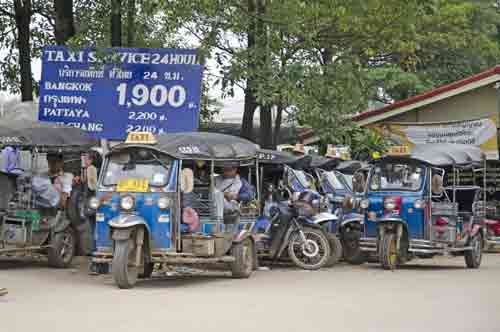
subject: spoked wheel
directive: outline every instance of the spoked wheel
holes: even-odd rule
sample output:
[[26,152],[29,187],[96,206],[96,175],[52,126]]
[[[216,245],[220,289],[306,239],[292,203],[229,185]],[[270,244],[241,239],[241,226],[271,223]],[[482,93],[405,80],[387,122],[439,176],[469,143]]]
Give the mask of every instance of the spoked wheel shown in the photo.
[[482,257],[483,243],[481,234],[478,233],[471,239],[469,244],[472,248],[471,250],[467,250],[464,252],[464,256],[467,268],[477,268],[481,265]]
[[137,266],[135,266],[136,251],[135,244],[133,239],[126,239],[124,240],[115,240],[112,264],[112,272],[115,282],[119,288],[126,289],[134,287],[137,281],[139,270]]
[[327,234],[331,251],[330,256],[326,264],[324,265],[327,267],[331,267],[338,263],[341,257],[342,257],[343,251],[341,241],[337,238],[338,237],[334,234],[328,233],[330,234]]
[[391,270],[395,269],[399,266],[400,260],[399,254],[397,250],[397,244],[396,235],[392,233],[386,233],[380,241],[379,246],[379,260],[383,268],[387,270]]
[[71,263],[75,253],[75,240],[76,240],[74,232],[71,227],[67,227],[64,231],[54,234],[51,239],[50,243],[50,247],[48,251],[48,262],[50,267],[59,268],[64,268],[68,267]]
[[343,231],[341,239],[343,250],[344,259],[349,263],[355,265],[363,264],[366,260],[366,257],[363,251],[361,251],[359,244],[360,232],[356,231],[347,232]]
[[235,259],[235,261],[231,263],[232,278],[248,278],[252,273],[254,269],[256,263],[254,261],[255,257],[254,252],[254,245],[251,239],[247,239],[243,241],[234,245],[231,251]]
[[288,253],[294,264],[303,269],[310,270],[314,270],[319,269],[325,265],[330,258],[330,254],[331,252],[329,242],[323,231],[311,228],[304,228],[303,231],[305,242],[300,233],[301,232],[295,232],[291,237],[288,246]]

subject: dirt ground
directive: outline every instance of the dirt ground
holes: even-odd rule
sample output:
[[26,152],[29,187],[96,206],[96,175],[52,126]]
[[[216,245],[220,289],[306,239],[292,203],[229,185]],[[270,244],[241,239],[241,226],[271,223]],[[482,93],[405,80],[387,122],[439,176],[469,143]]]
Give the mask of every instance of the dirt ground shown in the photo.
[[487,254],[483,259],[483,264],[479,270],[466,270],[463,258],[442,258],[413,262],[394,272],[384,271],[376,264],[353,266],[342,264],[315,272],[302,271],[291,267],[281,267],[266,271],[258,271],[248,280],[234,280],[226,276],[216,277],[199,277],[167,278],[141,281],[133,290],[118,290],[109,276],[88,276],[83,266],[79,269],[55,270],[47,268],[43,262],[13,261],[0,260],[0,287],[8,287],[9,294],[0,298],[0,331],[13,332],[42,332],[119,331],[123,332],[184,331],[220,332],[229,331],[406,331],[500,332],[500,254]]

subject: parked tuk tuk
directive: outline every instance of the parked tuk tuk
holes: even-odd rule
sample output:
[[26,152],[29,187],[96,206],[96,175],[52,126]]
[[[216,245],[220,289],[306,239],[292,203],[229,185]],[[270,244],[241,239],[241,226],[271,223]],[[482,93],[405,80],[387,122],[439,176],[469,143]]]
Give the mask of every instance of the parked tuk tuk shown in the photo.
[[[360,203],[366,212],[365,235],[360,241],[361,250],[377,253],[382,267],[386,269],[394,269],[414,257],[423,258],[431,258],[437,255],[464,255],[467,268],[478,268],[481,264],[483,244],[485,237],[485,229],[483,223],[482,210],[478,204],[480,187],[475,185],[457,185],[456,171],[480,165],[484,162],[484,156],[479,148],[467,145],[453,144],[426,144],[415,146],[410,153],[408,147],[393,147],[385,157],[375,160],[369,176],[366,199]],[[443,182],[446,174],[451,183],[444,186]]]
[[[69,266],[75,253],[76,238],[75,231],[76,225],[67,214],[71,204],[70,197],[73,184],[73,177],[71,173],[64,172],[61,166],[62,154],[86,152],[94,143],[81,129],[26,121],[21,122],[9,122],[8,126],[0,125],[0,144],[3,148],[10,149],[10,153],[20,159],[22,151],[28,151],[30,157],[28,169],[21,168],[19,160],[14,168],[4,169],[0,173],[0,191],[2,192],[0,202],[0,255],[7,255],[11,257],[42,256],[48,256],[48,263],[51,267],[64,268]],[[40,169],[42,158],[47,158],[49,170]],[[52,159],[55,155],[56,160]]]
[[[289,153],[271,150],[259,150],[259,161],[262,177],[266,181],[263,185],[264,190],[263,197],[263,215],[259,222],[259,226],[254,229],[254,235],[257,239],[257,251],[259,258],[274,262],[282,258],[288,258],[297,266],[303,269],[312,270],[318,269],[326,265],[334,265],[338,260],[338,252],[340,244],[332,246],[330,242],[335,242],[337,239],[329,239],[325,231],[320,226],[316,219],[325,217],[320,215],[320,196],[315,189],[314,178],[302,169],[309,166],[311,160],[311,156],[295,156]],[[330,218],[334,217],[330,213]]]
[[97,264],[111,264],[111,270],[117,286],[121,288],[132,288],[139,277],[149,278],[152,274],[155,263],[164,267],[193,266],[212,266],[222,263],[229,267],[234,278],[248,278],[257,266],[254,242],[249,231],[239,227],[242,205],[238,197],[228,197],[226,189],[243,181],[243,176],[229,180],[216,174],[217,168],[224,167],[224,174],[227,167],[256,167],[256,145],[241,138],[228,135],[200,132],[154,136],[150,133],[130,133],[126,141],[112,148],[105,157],[98,185],[96,197],[92,198],[89,205],[96,210],[96,251],[92,260]]
[[346,261],[351,264],[360,264],[366,261],[366,257],[359,248],[359,240],[362,233],[364,217],[360,210],[360,203],[364,196],[366,185],[366,175],[368,171],[368,165],[359,161],[350,160],[348,161],[338,161],[332,168],[332,161],[328,161],[322,164],[317,165],[314,171],[317,181],[320,194],[324,197],[328,212],[333,213],[337,219],[332,219],[327,225],[329,234],[336,236],[340,240],[343,256]]

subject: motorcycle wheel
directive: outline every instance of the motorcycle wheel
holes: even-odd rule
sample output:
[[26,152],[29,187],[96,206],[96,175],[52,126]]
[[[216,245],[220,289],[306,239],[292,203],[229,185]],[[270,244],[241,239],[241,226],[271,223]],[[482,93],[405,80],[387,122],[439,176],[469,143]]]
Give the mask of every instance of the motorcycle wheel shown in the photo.
[[324,266],[330,258],[331,251],[328,239],[322,230],[306,227],[303,230],[306,241],[305,243],[302,241],[300,233],[297,231],[291,235],[288,246],[288,252],[289,256],[295,265],[306,270],[317,270]]
[[397,244],[396,235],[392,233],[386,233],[380,241],[379,244],[380,248],[379,249],[379,260],[383,268],[387,270],[393,270],[397,268],[400,263],[400,259],[399,254],[397,251]]
[[324,265],[327,267],[331,267],[338,263],[343,254],[343,250],[341,242],[337,237],[335,234],[327,234],[328,238],[331,252],[330,256],[326,264]]
[[246,239],[240,243],[234,244],[231,251],[235,261],[231,263],[232,278],[248,278],[252,273],[254,269],[255,264],[254,259],[254,254],[253,243],[251,239]]
[[478,233],[471,239],[469,245],[472,246],[472,250],[467,250],[464,252],[464,256],[466,264],[467,267],[475,269],[480,267],[482,259],[482,255],[483,243],[481,234]]
[[125,240],[116,240],[115,242],[112,263],[112,270],[113,278],[118,287],[122,289],[129,289],[134,287],[137,281],[138,275],[138,268],[134,266],[135,254],[135,246],[132,239],[127,239]]
[[75,237],[73,229],[71,227],[67,227],[64,231],[57,233],[53,234],[50,241],[50,247],[48,250],[48,263],[50,267],[57,268],[65,268],[69,267],[71,263],[75,253]]
[[359,243],[359,236],[356,235],[356,238],[349,239],[348,240],[344,233],[342,233],[341,240],[343,251],[343,255],[346,262],[353,265],[359,265],[365,263],[367,259],[365,253],[360,250]]

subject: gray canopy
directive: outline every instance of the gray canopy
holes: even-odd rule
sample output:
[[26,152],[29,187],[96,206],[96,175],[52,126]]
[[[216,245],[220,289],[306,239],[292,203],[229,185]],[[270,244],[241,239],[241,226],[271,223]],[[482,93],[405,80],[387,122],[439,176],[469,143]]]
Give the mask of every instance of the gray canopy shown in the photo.
[[[424,144],[415,146],[412,151],[410,156],[401,158],[400,156],[397,159],[414,159],[430,165],[437,166],[464,165],[472,164],[481,162],[485,157],[484,153],[478,147],[469,145],[459,144]],[[395,159],[395,157],[389,156],[378,160]]]
[[21,121],[13,121],[5,120],[0,125],[0,145],[9,145],[23,147],[33,147],[49,149],[61,149],[82,150],[87,149],[96,144],[96,141],[89,137],[85,131],[74,127],[38,122],[33,122],[25,120]]
[[[239,137],[221,134],[204,132],[188,132],[182,133],[165,134],[157,136],[158,143],[152,147],[177,159],[190,160],[246,160],[256,158],[257,154],[257,145],[245,139]],[[132,144],[121,144],[114,147],[113,150],[117,150],[136,145]]]

